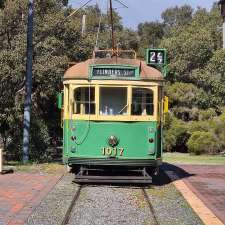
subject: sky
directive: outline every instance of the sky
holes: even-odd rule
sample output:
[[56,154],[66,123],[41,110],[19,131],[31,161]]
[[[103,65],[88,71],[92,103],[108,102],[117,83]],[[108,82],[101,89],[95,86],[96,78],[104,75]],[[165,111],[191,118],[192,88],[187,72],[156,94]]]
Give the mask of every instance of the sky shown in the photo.
[[[118,4],[116,0],[113,0],[113,5],[121,16],[123,17],[122,21],[124,26],[135,29],[139,23],[147,21],[153,21],[160,20],[161,18],[161,13],[166,9],[170,7],[173,7],[177,5],[180,6],[186,4],[192,5],[191,6],[196,9],[199,6],[203,8],[210,9],[214,1],[212,0],[186,0],[188,1],[180,0],[119,0],[121,1],[128,6],[128,8],[124,8],[120,5]],[[100,8],[105,9],[107,8],[107,0],[93,0],[91,4],[96,4],[97,1],[100,7]],[[82,3],[87,2],[87,0],[71,0],[68,2],[74,6],[74,7],[78,7],[82,5]]]

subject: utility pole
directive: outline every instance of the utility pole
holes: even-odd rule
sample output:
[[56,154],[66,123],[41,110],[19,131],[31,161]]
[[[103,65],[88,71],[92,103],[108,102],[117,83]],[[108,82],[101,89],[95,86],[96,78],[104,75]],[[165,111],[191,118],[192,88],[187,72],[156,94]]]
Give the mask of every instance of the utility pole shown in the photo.
[[113,15],[112,0],[110,0],[110,18],[111,28],[111,32],[112,46],[112,50],[115,51],[116,50],[115,45],[114,29],[114,24]]
[[220,5],[221,9],[221,15],[223,19],[223,49],[225,49],[225,0],[221,0],[217,3]]
[[24,111],[23,132],[23,163],[27,163],[29,159],[29,146],[30,128],[31,108],[31,104],[32,84],[32,75],[33,55],[33,24],[34,4],[34,0],[29,0],[28,5],[28,15],[27,36],[27,52],[26,73],[26,81],[25,86],[26,86],[24,107]]

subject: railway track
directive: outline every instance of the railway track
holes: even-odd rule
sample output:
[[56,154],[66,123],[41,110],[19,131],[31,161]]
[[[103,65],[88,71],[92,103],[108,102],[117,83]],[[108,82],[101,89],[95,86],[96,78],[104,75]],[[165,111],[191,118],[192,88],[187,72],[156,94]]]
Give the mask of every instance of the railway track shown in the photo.
[[81,191],[83,187],[83,185],[79,186],[79,187],[76,193],[73,198],[69,207],[61,224],[62,225],[67,225],[70,219],[71,213],[76,204],[76,203],[79,198]]
[[153,225],[160,225],[160,224],[157,219],[155,212],[155,211],[151,202],[145,188],[142,188],[142,191],[147,203],[151,213],[153,217],[154,223]]
[[[71,217],[71,216],[76,208],[75,208],[79,199],[81,193],[84,189],[85,185],[80,185],[76,193],[73,198],[69,207],[61,224],[62,225],[74,224],[74,221],[71,221],[75,218]],[[148,208],[150,213],[149,216],[152,217],[148,219],[151,220],[151,225],[159,225],[153,206],[146,190],[146,189],[141,187],[140,190],[147,204],[147,208]],[[125,188],[118,187],[118,189],[122,189],[123,191],[130,192],[131,195],[134,189],[127,187],[123,187]],[[105,188],[106,190],[110,188],[114,188],[115,187],[103,186],[105,187],[99,186],[87,186],[85,187],[92,188]],[[114,200],[113,198],[113,201],[115,201],[119,200],[117,198]],[[125,204],[129,205],[130,204],[129,202],[125,203]],[[129,224],[127,220],[127,223],[126,222],[122,224],[128,224]],[[95,207],[94,202],[92,207]],[[82,211],[85,212],[85,210]],[[102,223],[105,224],[105,223],[106,222]],[[93,220],[95,219],[94,217]],[[100,199],[99,201],[101,201]],[[86,222],[85,223],[86,225]]]

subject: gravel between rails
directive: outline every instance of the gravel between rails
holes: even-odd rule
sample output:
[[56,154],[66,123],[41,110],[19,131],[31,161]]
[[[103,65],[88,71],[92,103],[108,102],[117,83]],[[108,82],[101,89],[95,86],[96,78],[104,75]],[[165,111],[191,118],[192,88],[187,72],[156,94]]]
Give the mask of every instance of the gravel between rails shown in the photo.
[[[154,218],[144,195],[141,187],[127,187],[121,186],[117,187],[113,186],[103,186],[99,185],[93,186],[82,186],[82,190],[70,215],[69,225],[155,225]],[[157,220],[160,225],[204,225],[181,195],[176,189],[172,183],[163,183],[160,181],[165,180],[165,177],[158,177],[158,182],[145,189],[154,211]],[[74,179],[74,174],[66,174],[59,182],[48,196],[45,198],[28,219],[26,225],[61,225],[74,196],[80,186],[72,182]]]
[[154,221],[151,213],[145,200],[141,189],[139,187],[138,189],[121,187],[99,186],[88,186],[83,188],[80,197],[77,202],[73,210],[70,218],[69,225],[154,225]]
[[74,195],[78,189],[78,185],[74,184],[73,182],[74,178],[74,174],[67,174],[62,177],[62,178],[54,188],[40,204],[29,217],[25,225],[59,225],[61,224],[63,220]]

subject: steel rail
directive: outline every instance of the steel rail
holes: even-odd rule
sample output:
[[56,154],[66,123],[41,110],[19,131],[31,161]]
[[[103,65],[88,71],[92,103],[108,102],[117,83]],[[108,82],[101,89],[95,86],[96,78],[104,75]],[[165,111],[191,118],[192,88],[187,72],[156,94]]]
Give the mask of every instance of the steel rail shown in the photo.
[[151,202],[145,188],[142,188],[142,191],[147,203],[148,203],[148,206],[150,210],[153,217],[154,223],[153,225],[160,225],[160,224],[157,219],[155,212],[155,211]]
[[81,191],[81,190],[83,187],[84,186],[80,185],[76,193],[73,198],[69,207],[66,212],[65,216],[61,224],[62,225],[67,225],[70,219],[71,214],[73,209],[76,204],[76,203],[79,198]]

